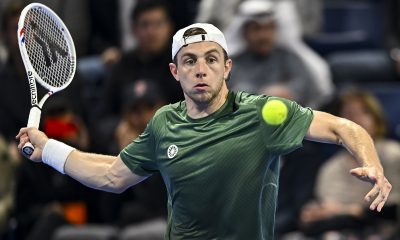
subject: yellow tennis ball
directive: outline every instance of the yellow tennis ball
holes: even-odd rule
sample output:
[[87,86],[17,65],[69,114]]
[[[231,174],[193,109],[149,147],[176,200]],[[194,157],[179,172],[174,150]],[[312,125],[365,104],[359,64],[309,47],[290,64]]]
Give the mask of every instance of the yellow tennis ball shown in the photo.
[[262,116],[264,120],[267,124],[273,125],[277,125],[281,124],[285,121],[287,117],[288,109],[285,103],[279,100],[270,100],[265,103],[262,109]]

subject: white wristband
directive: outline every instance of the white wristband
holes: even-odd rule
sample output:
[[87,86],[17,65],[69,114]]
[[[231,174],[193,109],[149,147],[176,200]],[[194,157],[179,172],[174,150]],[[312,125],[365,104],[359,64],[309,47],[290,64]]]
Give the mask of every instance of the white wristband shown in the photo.
[[45,145],[43,150],[42,153],[42,162],[52,167],[58,171],[63,174],[65,174],[64,170],[64,166],[68,156],[75,148],[72,147],[66,144],[53,139],[49,139]]

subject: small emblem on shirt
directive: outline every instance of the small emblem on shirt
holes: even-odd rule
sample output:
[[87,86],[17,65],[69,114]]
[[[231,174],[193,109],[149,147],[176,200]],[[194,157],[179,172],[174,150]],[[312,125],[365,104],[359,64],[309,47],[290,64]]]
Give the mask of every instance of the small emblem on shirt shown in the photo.
[[178,147],[175,145],[170,145],[168,148],[167,152],[168,158],[173,159],[171,158],[175,157],[178,152]]

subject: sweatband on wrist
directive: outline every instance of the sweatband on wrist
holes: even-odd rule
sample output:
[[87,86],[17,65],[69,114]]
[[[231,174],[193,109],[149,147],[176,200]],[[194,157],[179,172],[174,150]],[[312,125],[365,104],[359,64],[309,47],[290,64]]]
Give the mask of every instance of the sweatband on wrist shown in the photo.
[[58,171],[63,174],[65,174],[64,170],[64,166],[68,156],[75,148],[72,147],[66,144],[59,141],[53,139],[49,139],[45,145],[43,150],[42,153],[42,162],[52,167]]

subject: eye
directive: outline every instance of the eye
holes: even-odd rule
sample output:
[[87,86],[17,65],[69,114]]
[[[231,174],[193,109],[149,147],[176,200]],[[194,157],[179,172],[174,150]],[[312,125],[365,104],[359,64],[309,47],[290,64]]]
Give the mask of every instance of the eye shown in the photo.
[[207,60],[207,62],[211,64],[217,62],[217,59],[214,57],[209,57]]
[[184,59],[184,63],[188,65],[192,65],[196,62],[195,61],[193,58],[189,58],[185,60]]

